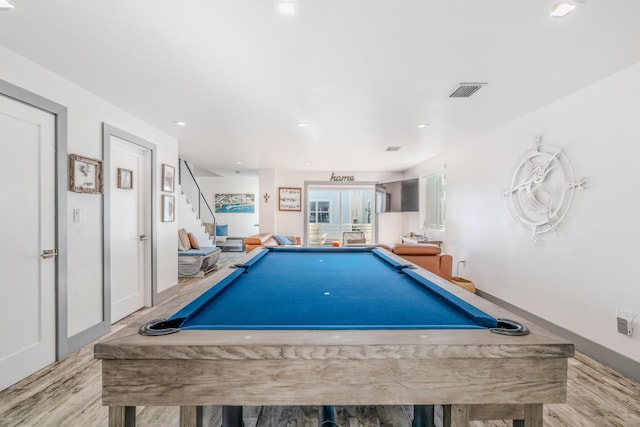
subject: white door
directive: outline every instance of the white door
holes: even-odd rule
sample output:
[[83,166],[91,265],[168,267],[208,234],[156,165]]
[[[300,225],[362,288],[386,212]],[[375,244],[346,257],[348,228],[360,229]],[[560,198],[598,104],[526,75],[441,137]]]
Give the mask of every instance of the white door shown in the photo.
[[111,322],[113,323],[134,312],[144,306],[150,295],[150,230],[149,207],[146,202],[149,194],[150,176],[150,151],[139,146],[112,135],[110,139],[110,166],[111,170],[110,195],[110,212],[111,308]]
[[43,250],[55,250],[55,119],[54,115],[0,95],[0,195],[2,202],[0,213],[0,228],[3,243],[0,247],[0,270],[2,274],[0,281],[0,390],[5,388],[55,361],[56,324],[55,311],[55,281],[56,257],[42,258]]

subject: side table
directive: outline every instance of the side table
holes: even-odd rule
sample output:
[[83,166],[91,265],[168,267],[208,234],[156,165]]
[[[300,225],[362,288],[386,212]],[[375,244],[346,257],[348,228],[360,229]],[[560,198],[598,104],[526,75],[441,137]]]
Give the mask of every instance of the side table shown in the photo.
[[245,237],[235,237],[227,236],[225,241],[219,241],[215,244],[224,252],[244,252],[246,248],[244,242]]

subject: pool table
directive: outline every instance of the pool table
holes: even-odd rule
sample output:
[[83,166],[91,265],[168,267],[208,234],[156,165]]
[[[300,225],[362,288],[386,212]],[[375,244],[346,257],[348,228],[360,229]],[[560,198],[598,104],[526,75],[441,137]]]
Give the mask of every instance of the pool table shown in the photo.
[[103,404],[109,406],[110,426],[134,424],[136,405],[181,405],[181,425],[198,425],[199,408],[206,405],[242,406],[249,405],[415,405],[421,409],[443,404],[446,425],[467,426],[470,419],[517,419],[514,425],[541,426],[543,404],[566,401],[567,359],[573,355],[573,345],[383,249],[366,247],[358,248],[274,248],[251,252],[242,262],[205,281],[207,286],[196,288],[160,306],[138,330],[125,330],[95,345],[95,357],[102,360]]

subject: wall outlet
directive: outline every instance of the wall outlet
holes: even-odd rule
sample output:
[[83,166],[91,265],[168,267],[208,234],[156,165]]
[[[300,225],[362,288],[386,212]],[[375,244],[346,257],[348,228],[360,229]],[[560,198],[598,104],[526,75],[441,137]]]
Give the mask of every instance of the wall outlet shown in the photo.
[[617,326],[618,332],[625,335],[632,336],[633,332],[633,328],[631,322],[629,322],[627,318],[617,317]]
[[625,309],[620,309],[616,308],[617,328],[619,333],[632,337],[633,331],[634,322],[637,316],[635,312]]

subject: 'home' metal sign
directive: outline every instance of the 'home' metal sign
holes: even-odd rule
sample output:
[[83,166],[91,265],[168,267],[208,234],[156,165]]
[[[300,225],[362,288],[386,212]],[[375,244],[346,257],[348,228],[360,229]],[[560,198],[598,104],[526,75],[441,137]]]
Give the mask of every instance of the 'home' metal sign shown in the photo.
[[332,172],[330,179],[330,181],[335,182],[351,182],[355,181],[355,177],[352,175],[336,175]]

